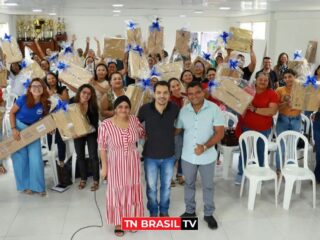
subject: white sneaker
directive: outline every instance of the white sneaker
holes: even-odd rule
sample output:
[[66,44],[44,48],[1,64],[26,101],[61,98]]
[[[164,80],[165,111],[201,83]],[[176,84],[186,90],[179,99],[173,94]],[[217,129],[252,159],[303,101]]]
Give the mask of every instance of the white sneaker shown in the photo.
[[235,178],[235,185],[241,185],[242,179],[243,176],[238,174],[237,174]]

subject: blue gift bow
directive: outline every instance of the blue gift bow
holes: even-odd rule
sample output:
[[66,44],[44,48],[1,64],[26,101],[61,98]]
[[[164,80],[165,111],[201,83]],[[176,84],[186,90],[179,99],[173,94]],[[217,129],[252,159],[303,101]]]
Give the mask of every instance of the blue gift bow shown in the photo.
[[155,76],[161,77],[160,76],[162,75],[158,72],[157,71],[157,70],[155,66],[153,66],[150,72],[150,77]]
[[26,89],[28,89],[31,83],[30,79],[29,78],[23,83],[23,87]]
[[132,48],[132,50],[138,52],[140,56],[142,56],[143,50],[141,47],[142,46],[137,45],[136,46]]
[[215,81],[216,80],[211,80],[210,82],[209,80],[208,87],[210,93],[213,89],[214,89],[218,87],[220,84]]
[[136,23],[132,21],[128,21],[127,25],[128,29],[132,30],[136,29],[137,23]]
[[64,55],[65,55],[69,53],[71,53],[72,55],[73,51],[71,46],[66,46],[68,47],[65,47],[64,51]]
[[317,78],[314,76],[312,76],[308,75],[305,82],[304,81],[303,87],[305,87],[305,88],[309,85],[313,86],[314,89],[318,89],[317,82]]
[[231,35],[230,33],[223,31],[222,35],[221,33],[220,36],[223,40],[225,44],[227,43],[228,39]]
[[56,112],[61,109],[65,112],[67,111],[68,107],[68,102],[64,101],[63,101],[59,99],[56,106],[54,110],[54,112]]
[[202,52],[203,54],[203,58],[208,61],[210,61],[211,54],[209,53]]
[[52,54],[48,59],[49,62],[56,61],[58,58],[58,54]]
[[294,53],[294,60],[300,59],[303,57],[301,55],[301,51],[300,50],[296,50]]
[[238,66],[238,60],[236,60],[230,59],[228,65],[229,63],[229,68],[233,70],[236,70]]
[[161,29],[160,28],[159,20],[157,18],[156,21],[152,22],[152,25],[150,27],[150,31],[153,32],[154,32],[156,29],[159,33]]
[[4,38],[5,41],[11,42],[12,40],[12,36],[7,34],[8,33],[5,33]]
[[132,45],[130,44],[129,43],[126,47],[125,52],[129,52],[132,48]]
[[22,60],[19,65],[20,65],[21,69],[23,69],[27,67],[27,64],[25,60]]
[[150,78],[145,78],[147,79],[143,79],[138,83],[138,87],[139,85],[145,92],[147,89],[152,91],[153,90],[151,85],[151,81]]
[[58,61],[57,68],[61,71],[62,71],[66,69],[66,68],[70,66],[65,63],[60,61],[59,63]]

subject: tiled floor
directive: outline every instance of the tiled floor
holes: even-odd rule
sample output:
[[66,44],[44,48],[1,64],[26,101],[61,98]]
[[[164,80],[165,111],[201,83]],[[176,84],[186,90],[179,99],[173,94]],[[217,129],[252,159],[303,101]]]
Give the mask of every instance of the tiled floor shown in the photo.
[[[312,240],[320,240],[320,210],[312,208],[311,183],[303,182],[301,195],[293,195],[290,211],[282,210],[283,186],[279,197],[279,205],[276,209],[274,202],[274,191],[272,182],[262,184],[262,195],[257,197],[254,211],[247,210],[248,193],[246,188],[242,199],[239,198],[239,186],[234,186],[232,174],[228,181],[220,178],[215,178],[215,197],[216,211],[215,215],[219,224],[218,230],[213,231],[208,229],[202,218],[202,196],[200,179],[197,185],[197,213],[199,217],[199,231],[165,231],[128,233],[121,239],[130,240],[187,240],[191,239],[204,240],[212,239],[217,240],[297,240],[305,239]],[[15,183],[12,170],[6,175],[0,177],[0,240],[70,240],[73,233],[78,229],[87,225],[100,225],[100,218],[94,202],[94,196],[89,187],[81,191],[77,190],[77,183],[64,193],[59,193],[48,190],[48,197],[41,197],[37,195],[29,196],[15,191]],[[101,228],[93,228],[82,231],[75,236],[74,240],[96,240],[117,239],[113,233],[113,227],[105,225]],[[170,216],[178,216],[184,212],[183,187],[179,186],[172,188]],[[104,219],[105,189],[106,185],[102,185],[97,194],[97,200]],[[46,167],[47,186],[49,189],[53,185],[50,168]]]

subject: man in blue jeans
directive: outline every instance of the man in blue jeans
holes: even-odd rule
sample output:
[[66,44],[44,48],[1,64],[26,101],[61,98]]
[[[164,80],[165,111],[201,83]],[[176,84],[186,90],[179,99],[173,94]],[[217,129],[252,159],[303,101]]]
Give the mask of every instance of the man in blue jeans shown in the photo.
[[317,183],[320,183],[320,109],[319,109],[314,116],[312,122],[313,120],[313,130],[316,152],[316,166],[314,172],[316,179]]
[[[143,153],[144,161],[144,166],[147,191],[146,190],[148,202],[147,205],[151,217],[156,217],[160,211],[160,216],[169,216],[168,212],[170,201],[170,187],[174,169],[175,159],[174,155],[175,151],[174,132],[174,125],[179,112],[179,107],[169,101],[170,95],[168,82],[164,81],[158,81],[154,87],[154,95],[155,101],[144,105],[139,109],[138,117],[141,123],[145,122],[146,136]],[[158,175],[160,175],[160,202],[159,204],[157,196],[158,188],[157,190]]]

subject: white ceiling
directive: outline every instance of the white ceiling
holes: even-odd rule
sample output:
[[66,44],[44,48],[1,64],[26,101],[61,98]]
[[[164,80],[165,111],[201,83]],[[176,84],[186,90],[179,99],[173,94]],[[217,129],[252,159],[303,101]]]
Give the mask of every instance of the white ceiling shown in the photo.
[[[252,9],[243,9],[244,5],[243,1],[237,0],[0,0],[0,12],[8,14],[33,14],[32,9],[39,8],[43,10],[41,15],[54,12],[61,16],[79,15],[84,16],[91,16],[95,15],[106,16],[111,16],[118,14],[121,16],[161,16],[159,17],[184,15],[187,17],[228,17],[247,16],[281,11],[316,11],[320,10],[320,0],[246,0],[246,7]],[[114,13],[112,4],[121,3],[125,5],[120,9],[122,13]],[[18,3],[18,6],[6,6],[5,3]],[[230,7],[230,10],[220,10],[219,7]],[[203,13],[195,13],[195,11],[203,11]]]

